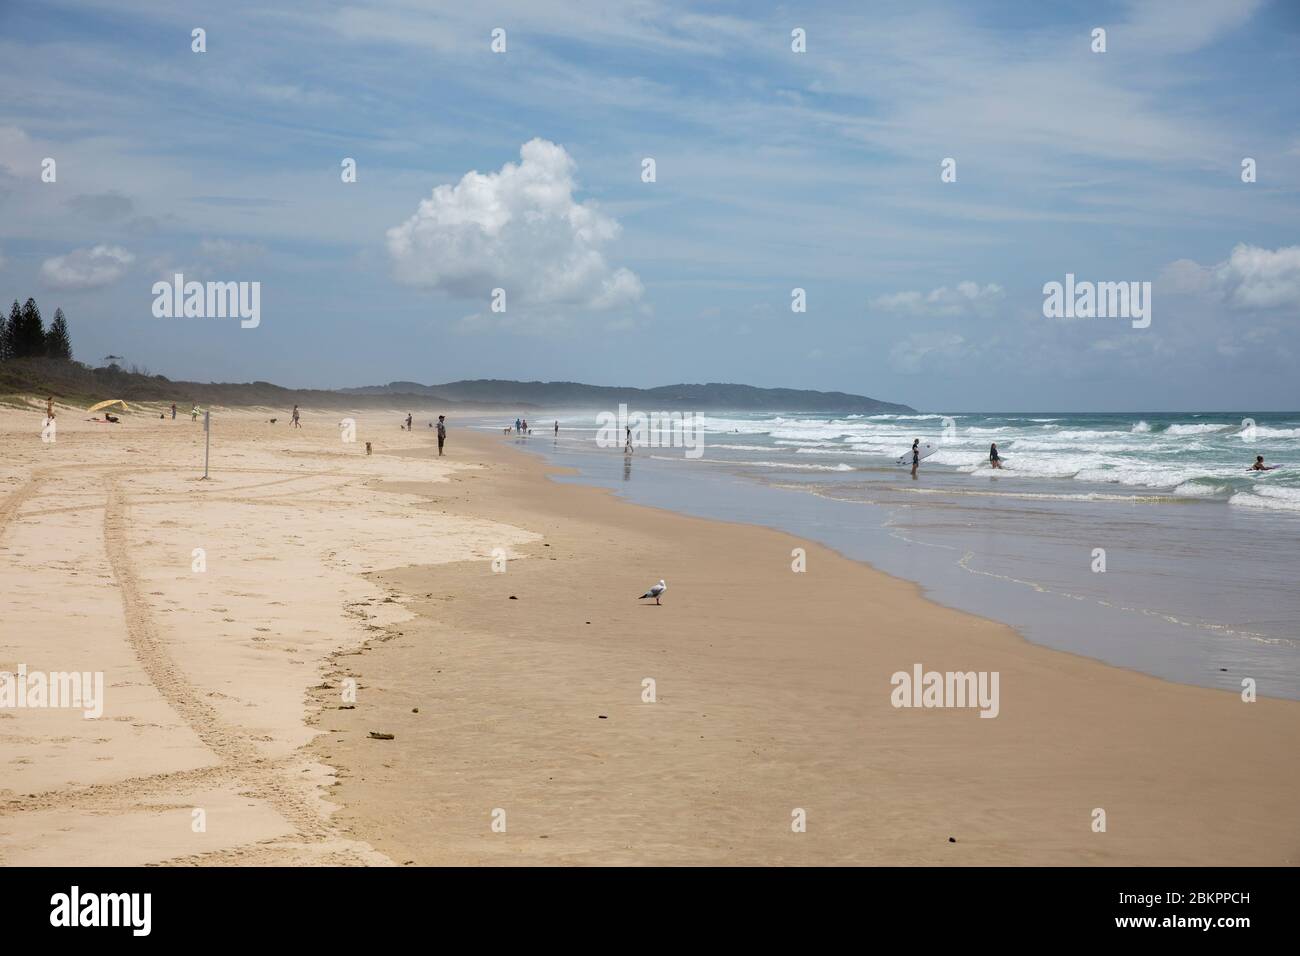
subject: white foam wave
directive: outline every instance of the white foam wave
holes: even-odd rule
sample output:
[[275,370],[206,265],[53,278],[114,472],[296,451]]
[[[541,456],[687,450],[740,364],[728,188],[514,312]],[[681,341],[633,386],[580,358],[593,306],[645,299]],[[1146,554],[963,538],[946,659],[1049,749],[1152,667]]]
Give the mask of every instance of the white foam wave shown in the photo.
[[1233,424],[1196,423],[1198,424],[1172,424],[1165,430],[1165,434],[1180,436],[1184,435],[1203,434],[1224,431],[1240,427]]
[[1300,512],[1300,488],[1257,485],[1252,491],[1235,493],[1229,500],[1229,504],[1233,506],[1294,512]]
[[964,417],[960,415],[921,414],[907,415],[880,414],[880,415],[867,416],[872,420],[900,420],[911,421],[934,420],[943,420],[948,418],[957,419]]
[[1220,484],[1197,483],[1193,481],[1180,483],[1174,489],[1174,494],[1189,497],[1213,497],[1228,494],[1233,491],[1232,486],[1226,483]]

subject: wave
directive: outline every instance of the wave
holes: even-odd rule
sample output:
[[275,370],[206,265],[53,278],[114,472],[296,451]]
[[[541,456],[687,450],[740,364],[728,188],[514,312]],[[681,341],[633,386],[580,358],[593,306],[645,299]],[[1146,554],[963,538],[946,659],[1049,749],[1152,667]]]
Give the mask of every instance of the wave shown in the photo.
[[1293,512],[1300,512],[1300,488],[1258,485],[1249,492],[1240,492],[1232,496],[1227,503],[1233,506],[1260,509],[1279,510]]
[[[1088,439],[1074,438],[1062,439],[1059,435],[1048,438],[1034,439],[1024,439],[1018,438],[1007,444],[1008,451],[1014,448],[1017,453],[1025,451],[1040,451],[1051,452],[1082,448],[1093,448],[1096,444]],[[1128,442],[1106,443],[1104,448],[1107,453],[1122,452],[1151,452],[1156,450],[1151,444]]]
[[1241,426],[1236,424],[1225,424],[1200,423],[1196,424],[1171,424],[1164,430],[1163,434],[1179,436],[1183,435],[1206,434],[1218,432],[1227,432],[1231,430],[1240,430]]
[[1228,497],[1237,490],[1230,482],[1211,477],[1198,477],[1179,484],[1173,489],[1175,495],[1187,497]]
[[912,421],[933,420],[958,419],[967,416],[955,415],[923,414],[908,415],[886,414],[880,414],[876,415],[866,416],[871,420],[901,420]]

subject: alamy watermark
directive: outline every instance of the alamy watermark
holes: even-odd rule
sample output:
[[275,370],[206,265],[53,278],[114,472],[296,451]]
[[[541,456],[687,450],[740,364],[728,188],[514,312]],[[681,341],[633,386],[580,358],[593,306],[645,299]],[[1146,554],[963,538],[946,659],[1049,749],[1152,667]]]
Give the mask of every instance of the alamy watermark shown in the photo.
[[51,910],[49,921],[52,927],[123,927],[132,929],[132,935],[139,937],[150,935],[152,894],[148,892],[97,893],[81,891],[80,886],[72,885],[69,892],[53,894],[50,899]]
[[1073,273],[1067,273],[1064,283],[1053,281],[1043,284],[1043,315],[1047,318],[1115,318],[1130,319],[1133,329],[1145,329],[1151,325],[1152,294],[1150,281],[1106,282],[1076,281]]
[[217,318],[236,317],[241,319],[241,329],[257,328],[260,323],[260,281],[216,282],[185,281],[183,273],[175,273],[172,283],[161,281],[154,283],[151,291],[155,297],[152,308],[153,315],[158,318],[194,317],[199,318]]
[[702,456],[704,448],[704,435],[703,416],[696,412],[629,412],[627,404],[620,404],[617,412],[604,411],[597,414],[597,446],[603,448],[681,448],[685,450],[685,457],[694,459]]
[[912,672],[898,671],[891,676],[891,705],[896,708],[978,708],[980,718],[996,718],[1000,712],[999,693],[999,672],[950,672],[924,671],[921,663],[915,663]]
[[103,713],[104,672],[56,672],[28,671],[25,664],[19,664],[17,672],[0,671],[0,709],[30,709],[61,708],[82,709],[85,719],[98,719]]

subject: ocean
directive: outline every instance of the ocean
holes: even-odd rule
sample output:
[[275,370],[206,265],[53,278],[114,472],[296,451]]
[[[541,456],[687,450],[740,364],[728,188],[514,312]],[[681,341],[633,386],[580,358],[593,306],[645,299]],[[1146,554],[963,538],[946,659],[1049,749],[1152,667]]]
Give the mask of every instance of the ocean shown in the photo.
[[[700,447],[685,449],[661,428],[648,430],[632,454],[597,444],[598,420],[593,412],[548,413],[520,445],[579,472],[573,480],[612,488],[633,501],[707,517],[766,525],[809,538],[919,585],[936,601],[1010,624],[1032,641],[1172,680],[1239,691],[1248,677],[1262,696],[1300,697],[1300,413],[993,413],[889,415],[741,413],[701,416]],[[916,470],[896,464],[917,437],[938,447]],[[1266,473],[1247,470],[1257,454],[1280,468]],[[992,441],[1005,460],[1000,471],[987,464]],[[651,578],[672,577],[670,571],[647,569]]]

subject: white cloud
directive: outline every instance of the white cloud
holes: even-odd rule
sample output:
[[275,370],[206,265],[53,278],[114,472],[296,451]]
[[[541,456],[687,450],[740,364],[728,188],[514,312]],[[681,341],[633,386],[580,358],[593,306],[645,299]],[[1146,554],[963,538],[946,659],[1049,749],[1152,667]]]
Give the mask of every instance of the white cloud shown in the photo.
[[1178,260],[1166,266],[1160,277],[1159,287],[1174,294],[1208,295],[1235,309],[1256,310],[1279,308],[1300,308],[1300,245],[1281,247],[1275,250],[1239,243],[1232,251],[1228,259],[1212,266],[1203,266],[1191,260]]
[[1155,288],[1159,291],[1174,294],[1197,294],[1207,292],[1212,287],[1211,271],[1190,259],[1179,259],[1166,266],[1158,277]]
[[67,289],[85,289],[101,287],[117,281],[136,258],[122,247],[99,244],[89,249],[75,250],[65,255],[49,258],[42,263],[40,273],[45,282],[54,288]]
[[1228,302],[1235,307],[1246,309],[1260,309],[1300,306],[1300,246],[1283,247],[1273,251],[1259,247],[1240,244],[1234,248],[1229,259],[1215,268],[1215,277]]
[[398,281],[444,291],[456,296],[487,301],[494,287],[507,290],[507,309],[515,305],[568,306],[599,310],[628,305],[639,300],[644,289],[638,277],[628,269],[611,267],[601,250],[621,233],[619,224],[592,204],[573,200],[575,163],[563,147],[538,138],[522,145],[520,164],[507,163],[496,173],[469,172],[455,185],[439,185],[406,222],[387,230],[387,243]]
[[870,302],[874,308],[891,313],[919,316],[942,316],[947,317],[971,314],[988,315],[1004,295],[1002,288],[995,284],[988,284],[982,287],[975,282],[965,281],[952,288],[941,286],[927,293],[916,291],[907,291],[877,297]]

